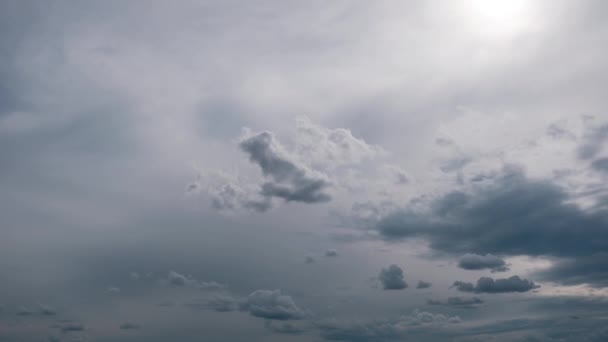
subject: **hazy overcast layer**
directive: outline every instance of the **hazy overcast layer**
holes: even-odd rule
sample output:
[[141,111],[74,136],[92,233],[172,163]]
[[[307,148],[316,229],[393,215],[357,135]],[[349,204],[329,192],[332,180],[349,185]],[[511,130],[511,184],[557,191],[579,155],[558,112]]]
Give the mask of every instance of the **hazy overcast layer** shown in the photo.
[[310,1],[65,1],[0,0],[0,341],[196,342],[201,341],[321,341],[608,342],[608,2],[598,0]]

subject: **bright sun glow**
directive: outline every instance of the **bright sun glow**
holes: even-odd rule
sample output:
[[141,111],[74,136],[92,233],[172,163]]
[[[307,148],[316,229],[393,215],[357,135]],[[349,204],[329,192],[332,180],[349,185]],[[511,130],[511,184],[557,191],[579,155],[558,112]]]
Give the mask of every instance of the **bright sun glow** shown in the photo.
[[500,35],[510,35],[518,33],[527,29],[533,24],[531,13],[532,10],[531,5],[533,3],[528,0],[469,0],[467,3],[467,12],[470,13],[467,19],[472,24],[474,29],[480,33],[491,36]]

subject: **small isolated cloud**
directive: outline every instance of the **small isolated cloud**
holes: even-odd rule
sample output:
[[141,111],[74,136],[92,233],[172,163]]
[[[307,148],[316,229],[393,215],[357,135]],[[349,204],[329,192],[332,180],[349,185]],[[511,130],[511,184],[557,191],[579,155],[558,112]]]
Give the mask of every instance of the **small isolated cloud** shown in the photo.
[[416,286],[416,289],[425,289],[430,288],[432,287],[432,283],[420,280],[420,282],[419,280]]
[[404,275],[402,269],[398,266],[393,264],[386,268],[381,270],[378,278],[382,284],[383,288],[386,290],[398,290],[403,289],[408,287],[408,286],[404,279]]
[[219,312],[226,312],[235,311],[237,308],[237,300],[229,295],[222,294],[216,295],[209,299],[207,303],[207,307],[212,310]]
[[285,320],[300,319],[305,317],[305,312],[298,307],[289,295],[282,294],[280,290],[256,290],[240,302],[239,305],[240,310],[248,312],[253,316],[278,320]]
[[186,286],[192,283],[194,281],[179,273],[172,270],[170,271],[169,271],[167,279],[169,284],[175,286]]
[[141,326],[140,325],[128,322],[121,324],[120,327],[121,330],[140,330],[141,328]]
[[305,263],[307,264],[314,263],[316,261],[314,257],[310,256],[306,256],[305,259]]
[[106,292],[114,294],[120,293],[120,289],[117,287],[111,286],[106,289]]
[[448,297],[446,301],[438,300],[433,300],[431,299],[427,300],[427,304],[430,305],[453,306],[454,307],[465,307],[470,308],[484,303],[482,299],[475,297]]
[[325,256],[328,257],[337,257],[338,255],[338,254],[337,250],[333,249],[332,249],[325,251]]
[[489,269],[493,272],[504,272],[509,270],[509,269],[505,261],[499,257],[495,256],[491,254],[481,255],[467,253],[459,259],[458,263],[458,267],[467,270],[480,270]]
[[476,285],[460,281],[453,282],[453,287],[456,287],[460,291],[464,292],[487,293],[498,293],[521,292],[526,292],[541,287],[530,280],[520,278],[519,276],[512,276],[512,277],[501,279],[495,279],[488,277],[483,277],[479,278]]
[[57,314],[56,310],[50,306],[40,305],[39,308],[39,310],[42,315],[49,316],[53,316]]

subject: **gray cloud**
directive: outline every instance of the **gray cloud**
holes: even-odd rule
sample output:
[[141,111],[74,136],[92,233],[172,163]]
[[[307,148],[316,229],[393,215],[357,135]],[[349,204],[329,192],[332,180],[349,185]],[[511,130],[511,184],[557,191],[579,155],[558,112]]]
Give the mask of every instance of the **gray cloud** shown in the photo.
[[448,297],[446,301],[436,300],[431,299],[427,300],[427,304],[432,305],[449,306],[458,307],[474,307],[478,305],[485,303],[483,300],[477,297]]
[[239,305],[240,310],[248,312],[252,315],[258,317],[270,319],[282,320],[301,319],[305,317],[306,313],[297,306],[292,298],[288,295],[282,294],[281,290],[256,290],[240,302]]
[[271,132],[266,131],[255,134],[251,134],[242,139],[239,144],[240,148],[249,155],[250,161],[258,165],[261,169],[264,176],[273,180],[262,184],[261,195],[270,198],[275,197],[280,198],[288,202],[291,201],[307,203],[316,203],[329,201],[332,197],[324,191],[330,186],[329,182],[325,179],[293,161],[285,150],[276,140]]
[[458,316],[448,316],[441,314],[435,314],[428,312],[415,310],[409,315],[405,315],[393,320],[379,320],[364,323],[358,322],[329,321],[319,323],[318,326],[322,337],[327,340],[338,341],[355,341],[359,342],[386,341],[395,341],[415,338],[429,338],[434,330],[449,325],[462,322]]
[[593,122],[588,122],[588,125],[584,134],[582,143],[578,148],[577,152],[579,158],[584,159],[591,159],[598,155],[601,151],[603,147],[604,142],[608,139],[608,124],[595,125]]
[[420,282],[419,280],[416,286],[416,289],[425,289],[430,288],[432,287],[432,283],[420,280]]
[[292,322],[278,322],[270,320],[266,320],[264,324],[265,328],[273,332],[281,334],[285,334],[298,335],[303,333],[307,330],[304,326],[296,324]]
[[76,332],[80,332],[85,330],[85,329],[84,325],[75,323],[68,323],[61,326],[61,331],[65,333]]
[[487,293],[497,293],[520,292],[525,292],[541,287],[530,280],[520,278],[519,276],[512,276],[508,278],[496,279],[488,277],[480,277],[474,287],[472,283],[461,282],[463,281],[457,281],[453,283],[453,287],[455,287],[460,291],[464,292]]
[[398,266],[393,264],[386,268],[381,270],[378,277],[382,285],[385,290],[400,290],[408,287],[408,285],[404,279],[404,275],[402,269]]
[[332,249],[325,251],[325,256],[328,257],[337,257],[338,255],[338,254],[337,250],[333,249]]
[[40,305],[39,309],[41,314],[47,316],[55,316],[57,313],[55,309],[49,306],[41,305]]
[[601,158],[593,161],[591,165],[594,170],[602,172],[608,172],[608,158]]
[[567,285],[586,284],[596,287],[608,287],[608,253],[596,253],[596,254],[588,256],[555,260],[552,267],[548,269],[539,271],[536,275],[538,279],[556,282]]
[[499,257],[492,255],[493,254],[481,255],[467,253],[460,258],[458,262],[458,266],[463,269],[468,270],[478,270],[489,269],[495,272],[503,272],[509,270],[509,269],[504,260]]
[[[440,254],[461,254],[465,253],[510,255],[553,256],[568,258],[587,257],[608,250],[608,212],[604,210],[587,211],[569,202],[570,196],[560,187],[548,181],[539,181],[526,178],[520,170],[510,168],[494,178],[492,183],[483,187],[475,188],[469,192],[451,192],[437,199],[427,212],[423,214],[405,209],[386,215],[376,222],[373,227],[387,240],[396,240],[412,238],[422,238],[427,240],[434,251]],[[597,277],[604,278],[606,274],[598,270]]]
[[234,298],[228,295],[222,294],[214,295],[207,303],[207,307],[215,311],[222,312],[228,312],[237,310],[237,305],[238,301]]

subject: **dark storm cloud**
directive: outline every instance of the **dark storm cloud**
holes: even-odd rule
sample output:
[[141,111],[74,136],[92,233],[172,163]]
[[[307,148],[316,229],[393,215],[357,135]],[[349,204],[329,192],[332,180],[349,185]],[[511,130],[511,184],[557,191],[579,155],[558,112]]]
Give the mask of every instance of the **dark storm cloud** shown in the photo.
[[264,176],[273,180],[262,184],[260,195],[270,198],[275,197],[280,198],[288,202],[291,201],[307,203],[315,203],[326,202],[330,200],[331,196],[324,191],[330,186],[328,181],[319,176],[313,175],[311,171],[293,161],[289,158],[275,139],[273,134],[269,132],[260,132],[244,139],[239,143],[240,148],[248,154],[250,161],[258,165],[261,169]]
[[538,279],[556,282],[567,285],[572,285],[585,283],[595,287],[608,287],[608,253],[598,253],[593,255],[568,259],[564,259],[555,261],[552,267],[537,273]]
[[[428,241],[431,249],[440,254],[458,255],[463,253],[510,255],[553,256],[568,258],[588,257],[608,250],[608,210],[587,211],[567,201],[571,198],[563,189],[549,181],[539,181],[526,178],[520,170],[508,167],[501,174],[494,177],[490,185],[465,192],[458,191],[449,193],[436,200],[428,211],[422,214],[405,209],[394,212],[380,219],[373,227],[387,240],[396,240],[412,238],[422,238]],[[595,282],[601,278],[606,280],[606,273],[600,270],[595,274],[586,278]],[[591,269],[587,269],[591,273],[596,273]]]
[[420,282],[419,280],[416,286],[416,289],[425,289],[430,288],[432,287],[432,283],[420,280]]
[[280,290],[256,290],[240,302],[239,305],[240,310],[248,312],[252,315],[258,317],[270,319],[281,320],[301,319],[305,317],[306,313],[296,305],[291,296],[283,294]]
[[475,297],[448,297],[446,301],[436,300],[428,299],[426,304],[431,305],[449,306],[458,307],[474,307],[484,303],[482,299]]
[[458,267],[467,270],[478,270],[489,269],[495,272],[503,272],[509,269],[506,264],[504,260],[499,257],[495,256],[491,254],[484,255],[480,255],[467,253],[459,259],[458,263]]
[[541,287],[530,280],[520,278],[519,276],[512,276],[508,278],[496,279],[488,277],[480,277],[474,287],[472,283],[461,282],[463,281],[457,281],[453,283],[453,287],[455,287],[460,291],[464,292],[487,293],[498,293],[521,292],[525,292]]
[[399,266],[395,265],[390,265],[389,267],[381,270],[378,277],[382,285],[384,290],[400,290],[408,287],[408,285],[404,279],[404,275],[402,270]]

